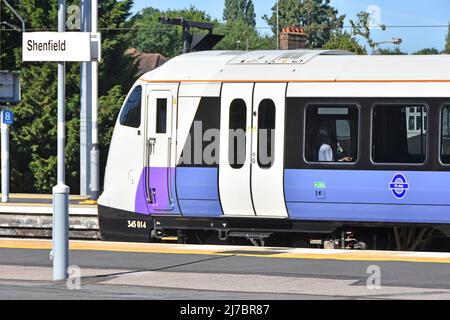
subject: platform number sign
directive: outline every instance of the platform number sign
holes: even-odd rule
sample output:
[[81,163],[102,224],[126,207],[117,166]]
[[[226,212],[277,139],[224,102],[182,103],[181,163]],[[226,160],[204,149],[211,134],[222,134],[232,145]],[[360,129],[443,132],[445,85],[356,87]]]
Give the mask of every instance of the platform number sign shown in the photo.
[[2,121],[4,124],[11,125],[13,124],[14,120],[13,112],[12,111],[4,110],[2,112]]

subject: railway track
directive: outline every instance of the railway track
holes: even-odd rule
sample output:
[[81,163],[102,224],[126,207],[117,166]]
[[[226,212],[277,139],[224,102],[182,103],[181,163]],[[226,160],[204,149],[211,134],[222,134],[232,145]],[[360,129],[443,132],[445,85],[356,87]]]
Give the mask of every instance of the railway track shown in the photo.
[[[52,207],[50,195],[11,195],[11,203],[0,203],[0,237],[40,238],[49,239],[52,237]],[[86,198],[75,196],[71,196],[69,210],[69,223],[70,227],[69,231],[71,239],[99,240],[100,236],[96,205],[80,205]]]

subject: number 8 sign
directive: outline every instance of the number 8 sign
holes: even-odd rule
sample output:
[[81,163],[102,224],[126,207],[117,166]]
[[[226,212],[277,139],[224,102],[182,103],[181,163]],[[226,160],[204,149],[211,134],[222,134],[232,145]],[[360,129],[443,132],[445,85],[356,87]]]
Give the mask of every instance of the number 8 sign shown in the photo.
[[2,113],[2,121],[3,123],[8,125],[12,125],[14,121],[13,112],[11,111],[3,110]]

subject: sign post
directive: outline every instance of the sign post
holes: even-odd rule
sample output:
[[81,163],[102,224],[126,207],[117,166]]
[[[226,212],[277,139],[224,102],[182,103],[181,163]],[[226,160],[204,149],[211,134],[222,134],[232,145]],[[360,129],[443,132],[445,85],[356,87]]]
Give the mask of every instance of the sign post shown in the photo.
[[[67,271],[69,260],[69,219],[68,215],[69,195],[69,188],[65,183],[65,156],[64,152],[65,146],[65,62],[58,62],[58,99],[57,122],[57,185],[53,187],[53,280],[65,280],[67,277]],[[65,32],[65,0],[58,0],[58,32]],[[59,51],[64,51],[61,46]]]
[[82,32],[65,32],[65,0],[58,0],[58,32],[35,32],[23,34],[23,61],[51,61],[58,62],[58,100],[57,123],[57,185],[53,187],[53,249],[51,255],[53,262],[53,280],[63,280],[67,278],[67,269],[69,261],[69,218],[68,214],[69,200],[69,188],[65,183],[65,156],[64,152],[65,146],[65,61],[78,62],[83,62],[98,61],[101,59],[100,48],[100,34],[96,33]]
[[13,113],[6,104],[14,105],[20,102],[20,89],[19,74],[18,72],[0,71],[0,96],[1,114],[0,118],[1,126],[1,191],[1,202],[5,203],[9,201],[10,179],[9,157],[9,126],[13,124]]
[[1,183],[2,193],[2,197],[1,202],[5,203],[9,201],[9,156],[9,125],[12,124],[12,113],[6,107],[2,107],[1,116],[1,165],[2,179]]
[[[91,92],[92,62],[82,62],[80,76],[81,80],[80,101],[80,195],[85,196],[92,195],[90,190],[91,186],[90,179],[90,165],[91,163],[90,156],[92,141],[92,119],[92,96]],[[91,0],[80,0],[81,10],[81,32],[91,32]]]
[[[91,195],[94,200],[97,200],[99,196],[99,159],[100,155],[98,139],[98,62],[93,60],[91,68],[92,73],[91,78],[92,84],[91,91],[92,113],[91,115],[92,119],[92,148],[90,152],[90,159],[91,163],[90,170]],[[91,0],[92,30],[93,34],[97,34],[98,30],[98,0]]]

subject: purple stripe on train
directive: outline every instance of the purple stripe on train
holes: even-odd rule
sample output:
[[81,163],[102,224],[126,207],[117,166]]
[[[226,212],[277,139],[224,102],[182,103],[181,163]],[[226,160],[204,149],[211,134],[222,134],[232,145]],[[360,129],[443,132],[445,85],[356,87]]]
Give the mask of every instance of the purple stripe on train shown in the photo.
[[[143,169],[140,177],[135,198],[135,212],[143,214],[179,214],[180,212],[177,204],[174,184],[175,180],[175,168],[159,167],[153,167],[149,168],[147,167]],[[152,203],[149,202],[150,198],[150,192],[151,194]],[[169,178],[171,182],[169,187]]]
[[[153,168],[144,168],[140,177],[135,199],[135,212],[143,214],[179,214],[181,213],[185,216],[201,216],[210,217],[222,215],[218,191],[218,172],[217,168],[208,168],[178,167],[176,170],[176,180],[174,167],[169,172],[167,168]],[[168,192],[163,192],[169,188],[167,184],[168,178],[168,173],[170,175],[172,182],[171,186],[172,192],[173,209],[171,210],[170,202],[168,196]],[[147,193],[153,189],[156,189],[155,205],[147,203]],[[149,188],[147,188],[147,180],[149,184]]]

